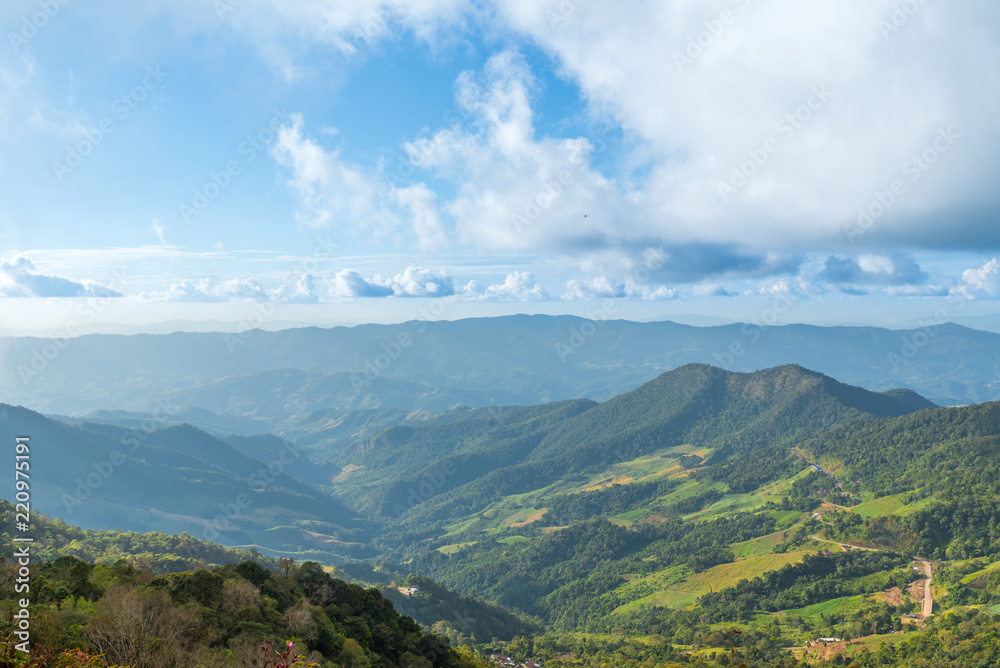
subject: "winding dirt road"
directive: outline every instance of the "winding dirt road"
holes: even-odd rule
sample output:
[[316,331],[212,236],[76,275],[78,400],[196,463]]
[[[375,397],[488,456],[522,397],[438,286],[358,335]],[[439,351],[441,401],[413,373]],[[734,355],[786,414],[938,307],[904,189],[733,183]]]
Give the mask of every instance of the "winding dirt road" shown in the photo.
[[932,572],[932,564],[927,561],[921,561],[924,567],[925,573],[927,576],[924,586],[924,595],[922,603],[922,615],[925,620],[933,615],[933,607],[934,601],[931,588]]

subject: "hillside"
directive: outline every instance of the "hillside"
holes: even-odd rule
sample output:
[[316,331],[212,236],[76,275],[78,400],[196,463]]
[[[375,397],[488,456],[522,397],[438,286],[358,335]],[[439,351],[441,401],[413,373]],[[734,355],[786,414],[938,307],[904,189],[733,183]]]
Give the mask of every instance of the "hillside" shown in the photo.
[[[328,559],[337,554],[363,555],[370,534],[356,514],[334,499],[289,475],[284,462],[294,463],[298,453],[290,445],[265,462],[243,455],[229,444],[195,428],[184,425],[161,428],[153,422],[140,429],[88,423],[67,425],[23,408],[0,405],[0,439],[12,443],[15,435],[31,435],[32,494],[33,510],[52,514],[84,527],[142,531],[186,532],[199,537],[228,544],[302,552],[317,549]],[[0,486],[4,498],[13,498],[12,477]]]
[[[447,637],[423,634],[414,619],[400,615],[380,593],[330,577],[317,563],[288,564],[279,575],[252,561],[155,577],[123,561],[111,566],[92,565],[68,555],[33,567],[31,595],[33,665],[162,667],[167,666],[254,666],[258,665],[381,666],[388,668],[472,668],[488,665],[467,653],[450,649]],[[5,606],[16,598],[11,566],[6,565],[0,593]],[[20,663],[10,642],[0,646],[0,664]],[[13,625],[6,614],[0,630],[6,639]],[[58,653],[63,659],[57,664],[51,654]]]
[[[141,533],[128,531],[84,529],[48,515],[36,512],[31,514],[31,532],[35,542],[34,557],[39,561],[54,561],[62,557],[73,557],[92,564],[112,565],[122,559],[153,573],[172,573],[199,568],[234,564],[251,559],[262,563],[270,568],[276,568],[278,563],[251,551],[230,549],[219,544],[201,540],[184,533],[173,535],[160,532]],[[9,546],[13,546],[15,510],[13,503],[0,499],[0,541]]]
[[[407,524],[452,520],[477,513],[503,497],[532,493],[553,485],[565,492],[585,488],[590,480],[610,466],[685,445],[720,464],[735,453],[767,459],[774,470],[766,475],[779,476],[791,462],[789,447],[797,440],[858,418],[896,416],[934,405],[911,392],[875,393],[847,386],[822,375],[793,365],[746,374],[733,373],[705,365],[687,365],[602,404],[579,401],[546,404],[532,408],[476,409],[460,420],[441,425],[396,426],[360,443],[344,461],[359,468],[338,480],[337,493],[371,514],[399,516],[405,509]],[[706,473],[715,479],[750,489],[768,481],[761,477],[739,482],[737,474],[720,466]],[[413,492],[422,486],[432,494],[419,494],[414,504]]]

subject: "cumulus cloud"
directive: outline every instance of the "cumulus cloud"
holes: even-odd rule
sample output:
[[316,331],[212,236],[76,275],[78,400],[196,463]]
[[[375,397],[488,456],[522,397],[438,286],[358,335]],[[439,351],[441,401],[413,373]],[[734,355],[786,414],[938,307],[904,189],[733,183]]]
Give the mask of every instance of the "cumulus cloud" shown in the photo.
[[281,303],[300,304],[313,304],[318,303],[319,299],[315,288],[313,275],[309,274],[303,274],[294,286],[286,284],[281,286],[272,293],[274,300]]
[[620,280],[612,279],[605,276],[599,276],[586,279],[573,279],[566,282],[566,290],[562,296],[563,300],[588,300],[608,298],[630,298],[648,300],[670,300],[679,298],[679,291],[665,285],[651,285],[640,282],[631,277]]
[[420,250],[429,251],[436,250],[446,245],[446,238],[437,201],[437,195],[424,184],[422,183],[403,188],[393,189],[392,198],[401,206],[405,207],[409,214],[410,221]]
[[0,296],[4,297],[27,298],[32,297],[49,298],[96,297],[116,298],[123,296],[118,292],[91,282],[81,283],[66,278],[39,273],[32,262],[25,256],[15,256],[9,259],[0,259]]
[[376,280],[381,282],[389,288],[395,296],[404,297],[436,297],[449,296],[455,294],[452,279],[443,273],[432,271],[418,267],[407,267],[403,272],[388,279],[377,278]]
[[442,205],[453,218],[460,240],[485,249],[564,249],[568,243],[583,246],[608,243],[608,236],[623,218],[640,222],[639,210],[627,200],[620,188],[590,165],[596,147],[586,138],[537,137],[531,100],[538,94],[538,83],[523,57],[515,51],[504,51],[490,58],[481,73],[463,72],[456,84],[456,102],[465,118],[403,145],[411,161],[434,177],[454,183],[457,193]]
[[[604,111],[645,145],[653,164],[640,193],[653,225],[665,238],[676,240],[827,244],[843,237],[843,228],[896,179],[906,187],[884,218],[865,235],[868,243],[882,236],[954,243],[953,230],[939,224],[944,211],[956,226],[968,227],[973,237],[997,239],[996,232],[954,214],[974,208],[997,209],[995,146],[1000,138],[1000,128],[990,120],[1000,93],[1000,71],[983,74],[977,64],[1000,55],[1000,37],[976,27],[1000,19],[1000,8],[983,0],[953,9],[926,3],[897,30],[884,31],[897,4],[892,0],[857,3],[828,3],[819,8],[789,1],[765,3],[698,3],[676,0],[644,3],[624,12],[607,3],[567,3],[559,8],[526,0],[504,2],[499,11],[515,29],[527,34],[559,63],[560,71],[575,81],[592,108]],[[907,161],[930,149],[948,127],[961,136],[927,171]],[[707,31],[706,22],[716,20],[723,4],[733,13],[733,21],[716,36]],[[718,183],[729,183],[737,170],[747,177],[726,200],[720,196]],[[760,152],[770,138],[775,152]]]
[[298,222],[306,227],[319,228],[371,223],[376,217],[381,194],[378,182],[356,165],[342,159],[338,150],[326,150],[304,134],[302,113],[291,114],[292,125],[281,128],[271,154],[277,162],[293,172],[288,184],[299,197],[302,209],[297,215]]
[[1000,294],[1000,265],[995,257],[981,267],[969,269],[964,271],[957,285],[953,288],[952,292],[963,296],[969,299],[996,299]]
[[927,275],[912,256],[901,254],[892,255],[863,255],[853,258],[834,256],[828,258],[824,268],[818,275],[819,280],[832,284],[849,294],[857,294],[861,286],[889,286],[918,285],[927,281]]
[[330,296],[334,298],[357,298],[384,297],[391,296],[394,292],[391,287],[366,280],[357,271],[350,269],[345,269],[338,272],[328,279],[328,285]]
[[461,290],[464,297],[481,301],[516,302],[545,301],[550,299],[548,293],[540,286],[536,282],[534,275],[529,272],[519,272],[515,271],[506,276],[504,282],[490,285],[484,288],[475,281],[471,281]]
[[363,232],[378,238],[387,237],[408,223],[419,250],[430,251],[441,249],[447,242],[435,192],[422,183],[399,187],[391,185],[375,165],[369,168],[343,158],[339,149],[326,149],[305,134],[303,114],[291,114],[291,125],[282,126],[275,144],[270,151],[277,163],[290,171],[289,187],[298,196],[299,210],[295,217],[301,226],[317,229],[337,227],[357,234]]
[[327,278],[329,296],[336,299],[353,298],[410,297],[441,297],[455,294],[452,279],[444,273],[412,266],[393,276],[377,275],[367,279],[354,269],[344,269]]
[[155,291],[140,293],[140,300],[155,302],[222,302],[240,300],[258,301],[269,300],[270,295],[255,278],[238,278],[223,280],[209,278],[187,279],[172,285],[165,291]]
[[706,297],[710,296],[729,297],[737,296],[738,293],[727,289],[723,285],[714,283],[696,285],[692,288],[692,292],[697,296]]

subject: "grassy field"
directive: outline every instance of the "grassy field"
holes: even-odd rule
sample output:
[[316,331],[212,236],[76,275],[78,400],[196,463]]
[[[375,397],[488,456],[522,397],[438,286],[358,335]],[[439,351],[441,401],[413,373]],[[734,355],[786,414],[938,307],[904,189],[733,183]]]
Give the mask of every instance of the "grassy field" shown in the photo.
[[691,592],[700,595],[720,590],[737,584],[740,580],[753,578],[768,572],[777,570],[789,564],[801,562],[810,551],[795,551],[783,554],[770,554],[751,557],[731,563],[718,565],[700,573],[694,574],[678,586],[678,590]]
[[837,598],[826,601],[801,608],[785,610],[781,614],[791,617],[806,617],[817,616],[821,614],[827,615],[834,614],[842,614],[856,608],[862,604],[866,597],[863,596]]
[[617,464],[590,479],[587,483],[579,488],[580,491],[600,488],[614,483],[625,484],[629,482],[646,482],[667,477],[685,476],[688,470],[678,464],[681,455],[692,454],[707,458],[713,451],[708,448],[699,448],[689,444],[684,444],[658,450],[653,453],[625,462]]
[[[701,595],[733,586],[741,580],[755,577],[801,560],[811,551],[797,551],[784,554],[762,554],[719,565],[697,574],[692,574],[688,566],[677,566],[662,570],[643,577],[631,578],[615,591],[616,596],[626,599],[636,597],[632,601],[617,608],[614,613],[630,612],[639,609],[653,607],[691,608]],[[657,589],[654,593],[643,595],[651,587]]]
[[439,553],[446,554],[452,554],[457,552],[461,549],[468,546],[476,544],[477,541],[471,541],[473,542],[457,543],[443,546],[437,549]]
[[733,544],[732,549],[733,553],[736,558],[746,558],[770,554],[776,545],[783,541],[783,532],[777,532],[772,534],[740,543]]
[[924,498],[908,504],[903,500],[908,494],[888,496],[875,499],[870,493],[862,494],[862,502],[850,509],[865,519],[890,515],[899,516],[907,516],[935,502],[933,497]]
[[983,577],[987,577],[1000,569],[1000,561],[988,565],[978,570],[963,577],[960,581],[962,585],[968,585]]

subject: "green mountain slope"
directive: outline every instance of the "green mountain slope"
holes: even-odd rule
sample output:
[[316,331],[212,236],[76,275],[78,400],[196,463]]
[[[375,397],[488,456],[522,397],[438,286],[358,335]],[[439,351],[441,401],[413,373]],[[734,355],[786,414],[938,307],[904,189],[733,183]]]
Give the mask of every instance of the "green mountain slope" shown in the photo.
[[[188,425],[146,430],[94,424],[66,425],[20,407],[0,406],[0,439],[13,444],[15,435],[31,436],[32,509],[60,516],[83,527],[182,532],[231,544],[298,550],[321,548],[329,555],[352,553],[361,556],[369,534],[361,520],[341,503],[287,474],[285,462],[295,463],[295,451],[286,449],[265,462],[249,458],[222,441]],[[0,488],[5,498],[14,499],[13,475]]]
[[802,449],[839,467],[838,475],[870,496],[864,523],[838,527],[847,535],[935,558],[960,559],[1000,554],[1000,402],[972,406],[933,409],[898,418],[878,421],[868,420],[818,436],[802,444]]
[[686,365],[605,403],[567,402],[522,409],[478,409],[465,420],[438,426],[401,426],[387,430],[358,445],[349,462],[362,468],[343,480],[343,488],[365,511],[380,515],[406,515],[405,522],[416,524],[458,519],[478,512],[503,497],[522,494],[571,481],[581,482],[612,465],[687,444],[712,452],[715,463],[739,453],[768,460],[774,471],[747,482],[724,470],[714,479],[749,490],[781,474],[791,458],[788,447],[803,438],[864,416],[885,417],[905,414],[934,404],[910,392],[876,393],[852,387],[794,365],[741,375],[705,365]]

